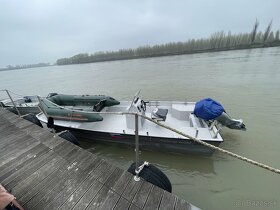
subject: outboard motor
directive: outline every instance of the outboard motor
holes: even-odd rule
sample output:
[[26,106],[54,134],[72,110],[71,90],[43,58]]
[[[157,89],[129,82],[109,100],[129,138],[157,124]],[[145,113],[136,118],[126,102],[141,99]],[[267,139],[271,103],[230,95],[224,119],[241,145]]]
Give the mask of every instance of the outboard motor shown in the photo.
[[215,120],[216,120],[221,124],[224,126],[225,126],[231,129],[244,130],[246,130],[245,124],[244,124],[242,119],[237,120],[235,119],[231,119],[229,115],[225,112],[223,112],[220,116],[214,119]]
[[244,124],[242,120],[238,120],[232,119],[230,117],[225,111],[225,110],[221,104],[217,102],[210,98],[206,98],[196,103],[194,111],[194,113],[197,117],[208,121],[212,121],[216,120],[217,121],[222,125],[227,127],[231,129],[246,130],[245,124]]

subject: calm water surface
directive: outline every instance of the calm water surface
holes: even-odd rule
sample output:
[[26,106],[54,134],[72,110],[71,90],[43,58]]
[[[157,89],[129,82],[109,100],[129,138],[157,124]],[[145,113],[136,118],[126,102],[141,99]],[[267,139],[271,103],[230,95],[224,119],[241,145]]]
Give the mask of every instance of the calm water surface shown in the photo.
[[[132,99],[136,91],[142,89],[141,95],[143,99],[176,100],[196,101],[206,97],[211,97],[222,103],[230,115],[234,118],[243,118],[248,129],[246,132],[223,129],[222,133],[225,140],[221,147],[244,156],[260,161],[280,169],[280,92],[280,48],[272,48],[175,56],[77,65],[48,67],[0,72],[0,89],[7,89],[23,95],[32,94],[38,94],[44,96],[51,92],[74,94],[103,94],[110,95],[120,100],[128,100]],[[173,187],[173,192],[179,196],[203,209],[280,209],[280,175],[273,173],[217,152],[212,157],[205,157],[169,154],[158,152],[148,152],[142,151],[141,158],[151,162],[163,170],[171,180]],[[89,150],[112,162],[123,169],[127,169],[132,162],[134,155],[133,149],[95,143],[89,144],[84,142],[83,146]],[[2,92],[0,98],[5,97]]]

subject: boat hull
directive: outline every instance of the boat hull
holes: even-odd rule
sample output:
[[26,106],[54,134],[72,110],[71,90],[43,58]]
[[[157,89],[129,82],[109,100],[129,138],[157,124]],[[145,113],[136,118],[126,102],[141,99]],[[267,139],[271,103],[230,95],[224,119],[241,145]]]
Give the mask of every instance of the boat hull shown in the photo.
[[[40,108],[39,110],[38,106],[33,106],[35,107],[17,107],[17,108],[22,116],[23,115],[24,115],[32,113],[33,114],[38,114],[40,112]],[[13,107],[7,106],[3,108],[9,108],[10,110],[11,111],[16,114],[18,114],[16,109]]]
[[[213,154],[214,150],[195,142],[191,140],[175,138],[166,138],[158,137],[140,136],[139,134],[139,145],[141,150],[151,150],[162,151],[170,153],[191,154],[202,155],[209,156]],[[131,147],[135,147],[135,136],[133,135],[115,133],[111,133],[94,131],[84,130],[73,128],[67,128],[59,126],[55,126],[56,131],[62,131],[66,129],[71,131],[75,135],[78,140],[83,140],[95,142],[112,143]],[[204,141],[215,146],[219,146],[222,141]]]

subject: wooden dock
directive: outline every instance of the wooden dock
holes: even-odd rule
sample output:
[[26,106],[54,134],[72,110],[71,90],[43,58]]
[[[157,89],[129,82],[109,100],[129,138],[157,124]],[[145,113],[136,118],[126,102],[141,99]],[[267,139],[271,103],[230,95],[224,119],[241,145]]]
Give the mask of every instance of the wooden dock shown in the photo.
[[118,209],[122,210],[129,209],[198,209],[198,208],[172,194],[165,191],[141,179],[139,182],[134,182],[133,175],[105,161],[93,154],[59,137],[55,137],[52,133],[33,124],[4,109],[0,108],[0,183],[14,195],[22,206],[27,210],[60,209],[70,210],[87,209]]

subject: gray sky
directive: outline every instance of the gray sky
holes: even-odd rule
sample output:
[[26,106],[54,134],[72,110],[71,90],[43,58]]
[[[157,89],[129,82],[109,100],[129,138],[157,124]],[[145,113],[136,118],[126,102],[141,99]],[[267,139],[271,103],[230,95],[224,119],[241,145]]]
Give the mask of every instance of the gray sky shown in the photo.
[[250,32],[257,17],[260,23],[260,29],[264,29],[273,18],[272,30],[280,30],[280,0],[182,0],[76,0],[0,0],[0,67],[5,67],[6,65],[29,64],[41,62],[49,62],[53,63],[59,58],[72,56],[79,53],[93,53],[97,51],[116,50],[123,48],[135,48],[139,46],[159,44],[168,42],[185,41],[192,38],[200,38],[207,37],[214,32],[231,30],[232,33]]

